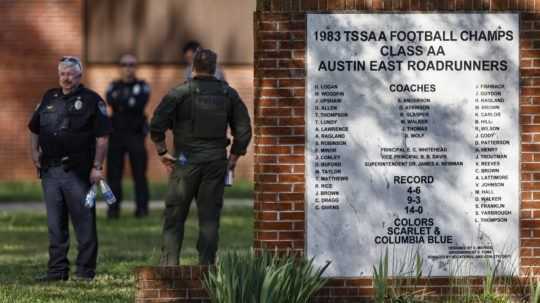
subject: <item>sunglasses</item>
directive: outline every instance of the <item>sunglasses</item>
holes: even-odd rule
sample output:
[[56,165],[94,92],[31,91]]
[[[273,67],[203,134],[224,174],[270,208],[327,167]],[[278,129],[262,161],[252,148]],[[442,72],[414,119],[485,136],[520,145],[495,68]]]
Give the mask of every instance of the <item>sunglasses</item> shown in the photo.
[[59,62],[70,62],[76,64],[82,69],[82,67],[80,61],[76,58],[68,56],[65,56],[61,58]]
[[135,67],[136,65],[136,63],[121,63],[120,65],[123,67]]

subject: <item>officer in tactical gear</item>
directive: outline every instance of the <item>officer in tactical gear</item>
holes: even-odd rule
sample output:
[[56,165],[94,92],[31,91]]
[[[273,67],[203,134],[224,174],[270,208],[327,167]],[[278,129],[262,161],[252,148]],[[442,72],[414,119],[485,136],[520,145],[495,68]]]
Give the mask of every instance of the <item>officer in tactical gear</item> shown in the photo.
[[33,114],[29,123],[32,159],[41,176],[47,215],[49,242],[49,253],[48,272],[43,276],[36,279],[41,282],[67,280],[69,275],[69,262],[67,258],[69,246],[69,216],[72,221],[78,244],[78,251],[75,274],[77,279],[92,280],[95,275],[97,252],[98,245],[97,241],[95,209],[84,208],[83,203],[91,184],[103,179],[102,166],[107,150],[108,136],[111,130],[111,125],[107,115],[106,104],[98,94],[80,84],[82,73],[82,64],[77,57],[63,57],[58,66],[60,88],[54,88],[47,91]]
[[135,217],[143,217],[148,215],[149,190],[146,174],[148,159],[147,152],[145,148],[145,138],[148,131],[147,119],[144,112],[150,96],[150,88],[146,81],[136,78],[136,58],[132,55],[123,55],[120,61],[122,78],[111,83],[107,90],[107,101],[112,109],[112,118],[113,132],[110,137],[110,141],[107,159],[107,180],[118,202],[110,205],[107,214],[109,218],[118,218],[120,213],[120,203],[122,199],[122,179],[125,153],[128,153],[135,187]]
[[[194,54],[193,79],[171,90],[163,99],[155,111],[150,127],[151,137],[162,162],[171,173],[169,179],[169,187],[165,202],[161,265],[166,266],[178,265],[184,232],[184,225],[192,199],[196,199],[199,223],[199,237],[197,246],[200,264],[214,264],[218,244],[218,232],[220,215],[223,203],[224,181],[228,169],[233,170],[239,157],[245,154],[252,135],[249,115],[246,107],[236,91],[224,82],[217,79],[213,76],[215,72],[217,55],[209,49],[200,49]],[[169,153],[165,141],[165,131],[171,128],[174,138],[174,152]],[[227,126],[231,129],[233,140],[228,160],[226,148],[230,142],[227,136]]]

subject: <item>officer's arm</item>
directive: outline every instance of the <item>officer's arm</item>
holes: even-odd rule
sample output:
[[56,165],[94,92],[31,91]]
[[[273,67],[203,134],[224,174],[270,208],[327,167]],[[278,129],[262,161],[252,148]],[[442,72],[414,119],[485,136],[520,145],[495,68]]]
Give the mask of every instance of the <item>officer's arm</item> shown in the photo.
[[106,100],[109,105],[112,106],[118,103],[118,96],[116,92],[115,94],[115,89],[114,82],[110,84],[109,83],[106,94]]
[[250,119],[248,111],[245,105],[237,93],[233,91],[232,115],[229,123],[233,137],[233,143],[231,147],[230,153],[234,155],[239,156],[244,155],[250,142],[252,136],[252,132]]
[[94,166],[102,166],[107,151],[108,143],[108,137],[112,130],[111,122],[109,118],[106,110],[106,106],[103,100],[97,96],[96,98],[99,98],[97,102],[97,109],[94,118],[94,132],[96,140],[96,146],[94,162]]
[[40,125],[40,118],[39,111],[44,100],[46,96],[44,96],[41,103],[38,105],[33,113],[31,118],[28,124],[28,127],[30,131],[30,143],[32,160],[35,166],[39,168],[40,166],[40,161],[39,161],[41,150],[40,152],[39,142],[38,137],[39,139]]
[[150,138],[154,143],[159,154],[161,154],[168,149],[167,148],[165,142],[165,133],[167,129],[172,128],[172,123],[176,109],[177,104],[175,95],[172,91],[163,98],[161,102],[155,110],[150,124]]
[[40,168],[40,150],[38,142],[38,134],[31,132],[30,135],[30,140],[31,152],[32,160],[34,164],[35,167]]
[[94,166],[98,166],[100,167],[102,166],[105,159],[108,147],[108,137],[106,136],[102,136],[104,137],[100,137],[96,138],[96,147],[94,161]]

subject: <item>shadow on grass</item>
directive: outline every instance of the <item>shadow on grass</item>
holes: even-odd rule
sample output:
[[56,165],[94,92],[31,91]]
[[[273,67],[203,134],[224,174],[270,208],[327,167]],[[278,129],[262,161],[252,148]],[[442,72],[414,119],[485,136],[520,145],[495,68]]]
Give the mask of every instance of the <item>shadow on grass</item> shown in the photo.
[[[148,218],[136,219],[130,216],[124,217],[117,221],[109,221],[104,218],[104,212],[99,211],[98,216],[98,227],[99,249],[97,276],[94,282],[84,283],[71,281],[58,283],[38,284],[33,281],[34,277],[45,272],[48,255],[48,241],[45,215],[40,213],[0,213],[0,302],[57,302],[61,303],[82,302],[132,302],[134,298],[134,279],[132,273],[133,268],[143,265],[157,265],[159,258],[162,211],[152,211]],[[220,227],[220,250],[241,249],[248,249],[252,246],[253,224],[253,213],[250,207],[230,207],[224,209]],[[181,264],[196,264],[198,257],[195,247],[198,234],[197,214],[194,208],[187,219],[184,246],[181,260]],[[69,259],[74,262],[77,251],[74,233],[71,229],[71,241]],[[71,268],[75,269],[73,262]]]

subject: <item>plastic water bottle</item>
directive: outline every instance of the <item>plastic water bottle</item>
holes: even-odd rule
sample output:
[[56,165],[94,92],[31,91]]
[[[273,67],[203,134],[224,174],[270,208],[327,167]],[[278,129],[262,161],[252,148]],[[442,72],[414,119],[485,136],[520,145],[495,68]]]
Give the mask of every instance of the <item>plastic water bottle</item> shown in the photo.
[[87,208],[94,208],[95,206],[97,192],[97,188],[95,184],[91,186],[91,187],[87,193],[85,198],[84,205]]
[[112,191],[108,185],[104,180],[100,180],[99,184],[100,186],[101,193],[102,193],[106,203],[109,205],[115,204],[117,200],[116,199]]
[[185,153],[180,153],[179,157],[178,158],[179,163],[182,167],[183,166],[187,164],[187,159],[185,155],[183,154]]
[[227,187],[231,187],[233,185],[234,181],[234,177],[233,170],[229,169],[228,169],[226,174],[225,177],[225,186]]

